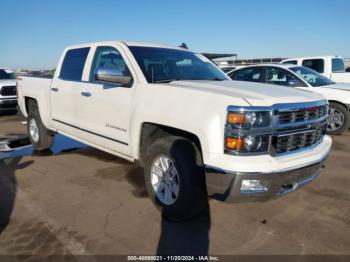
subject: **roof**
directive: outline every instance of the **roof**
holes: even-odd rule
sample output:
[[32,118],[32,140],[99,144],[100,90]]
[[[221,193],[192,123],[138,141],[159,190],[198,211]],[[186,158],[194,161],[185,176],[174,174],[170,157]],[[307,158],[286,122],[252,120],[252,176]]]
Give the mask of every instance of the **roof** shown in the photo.
[[186,51],[186,49],[175,46],[170,46],[166,45],[149,43],[140,42],[126,41],[117,40],[113,41],[110,41],[96,42],[81,44],[68,46],[67,48],[69,49],[76,48],[87,47],[93,45],[109,45],[113,44],[122,43],[128,46],[139,46],[148,47],[165,48],[182,50]]
[[282,61],[290,60],[303,59],[318,59],[322,58],[327,59],[338,58],[342,58],[342,57],[334,55],[327,55],[323,56],[313,56],[303,57],[299,57],[289,58]]
[[256,65],[239,66],[235,68],[235,69],[225,73],[228,74],[239,69],[253,67],[270,66],[282,68],[287,69],[289,69],[293,67],[300,67],[300,65],[290,64],[254,64]]

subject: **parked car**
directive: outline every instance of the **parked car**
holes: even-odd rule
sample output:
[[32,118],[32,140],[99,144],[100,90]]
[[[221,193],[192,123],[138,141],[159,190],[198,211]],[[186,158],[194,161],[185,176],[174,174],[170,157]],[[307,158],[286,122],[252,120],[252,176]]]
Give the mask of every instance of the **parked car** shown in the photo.
[[0,113],[17,110],[16,109],[17,104],[16,87],[16,79],[15,75],[10,69],[4,68],[0,68]]
[[[207,204],[207,196],[230,202],[262,201],[281,196],[294,191],[311,181],[318,175],[331,148],[331,138],[325,134],[329,103],[320,95],[295,89],[286,89],[273,85],[259,86],[251,83],[233,82],[209,60],[200,54],[180,48],[150,44],[117,41],[81,45],[69,47],[63,52],[53,79],[23,77],[18,82],[19,105],[22,112],[27,117],[29,138],[36,150],[45,150],[52,146],[55,133],[60,133],[94,147],[131,161],[137,161],[145,170],[145,183],[150,197],[165,217],[177,221],[186,219],[199,213]],[[296,109],[300,112],[297,119],[293,117]]]
[[313,70],[309,68],[291,64],[285,64],[281,65],[275,64],[268,64],[266,65],[262,65],[250,66],[235,70],[228,73],[231,79],[241,81],[257,82],[290,87],[295,87],[299,89],[310,91],[321,94],[329,101],[330,107],[330,114],[327,128],[327,132],[333,135],[337,135],[347,131],[350,125],[350,84],[342,83],[336,83]]
[[335,82],[340,83],[350,83],[350,73],[345,71],[345,67],[344,58],[337,56],[325,56],[321,57],[309,57],[293,58],[281,61],[281,64],[291,64],[309,67],[319,73]]

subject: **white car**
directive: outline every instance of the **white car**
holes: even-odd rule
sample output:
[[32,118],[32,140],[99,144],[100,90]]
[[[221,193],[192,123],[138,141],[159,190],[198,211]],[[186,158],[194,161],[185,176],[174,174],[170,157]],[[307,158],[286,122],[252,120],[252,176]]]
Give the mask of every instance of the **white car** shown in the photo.
[[17,102],[16,87],[16,83],[15,74],[9,69],[0,67],[0,113],[8,111],[12,111],[16,110]]
[[[151,44],[115,41],[80,45],[69,47],[63,52],[53,79],[22,77],[18,81],[19,106],[28,121],[28,134],[35,149],[42,150],[52,147],[55,132],[60,133],[99,149],[129,160],[139,162],[144,168],[145,183],[150,197],[163,215],[173,220],[182,220],[199,213],[207,204],[207,196],[232,202],[261,201],[281,196],[294,191],[316,178],[331,149],[331,138],[325,134],[329,103],[320,95],[295,89],[287,89],[271,85],[262,87],[252,83],[233,82],[216,66],[201,54],[180,48]],[[296,121],[293,116],[296,108],[304,114]]]
[[321,94],[330,102],[330,115],[327,130],[328,134],[340,134],[348,129],[350,125],[350,84],[342,83],[336,83],[313,70],[309,68],[291,64],[263,64],[261,65],[248,66],[240,69],[234,70],[228,73],[232,80],[256,82],[271,84],[282,86],[292,87]]
[[304,57],[287,59],[282,61],[281,64],[291,64],[309,67],[310,68],[335,82],[340,83],[350,83],[350,72],[347,72],[343,58],[338,56],[320,56],[318,57]]

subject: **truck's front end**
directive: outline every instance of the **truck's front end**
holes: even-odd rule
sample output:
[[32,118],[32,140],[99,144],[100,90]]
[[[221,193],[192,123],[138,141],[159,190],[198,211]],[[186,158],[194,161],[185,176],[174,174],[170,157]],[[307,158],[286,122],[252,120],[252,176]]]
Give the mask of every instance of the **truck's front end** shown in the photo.
[[15,77],[14,73],[10,70],[6,69],[1,69],[0,67],[0,112],[12,111],[16,110],[17,104],[16,83]]
[[227,110],[227,117],[224,135],[224,152],[219,155],[213,155],[206,164],[206,175],[208,194],[215,198],[232,202],[262,201],[281,196],[294,191],[312,181],[318,176],[331,149],[331,138],[325,134],[326,130],[328,113],[328,102],[325,100],[314,102],[277,104],[270,107],[258,106],[245,107],[229,106]]

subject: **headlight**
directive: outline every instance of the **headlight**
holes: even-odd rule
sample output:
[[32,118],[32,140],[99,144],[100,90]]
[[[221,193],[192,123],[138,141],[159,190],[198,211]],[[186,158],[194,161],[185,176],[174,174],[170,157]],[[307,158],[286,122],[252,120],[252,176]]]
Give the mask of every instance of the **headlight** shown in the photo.
[[225,152],[239,154],[258,154],[268,153],[269,150],[270,138],[272,134],[272,108],[268,107],[236,107],[230,106],[228,109],[225,133]]
[[267,152],[269,148],[269,144],[270,136],[268,135],[248,135],[244,136],[226,136],[225,140],[225,144],[226,150],[230,151],[234,151],[238,153],[258,153]]
[[255,128],[270,127],[271,123],[271,111],[243,111],[239,112],[228,112],[227,119],[227,124],[231,125],[234,128],[245,128],[243,129]]

